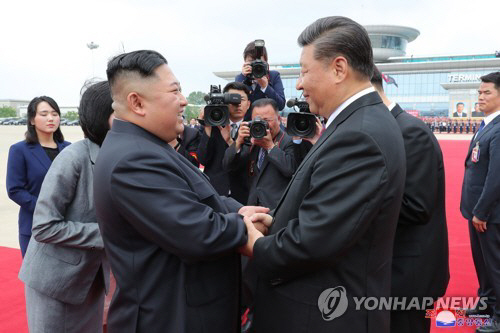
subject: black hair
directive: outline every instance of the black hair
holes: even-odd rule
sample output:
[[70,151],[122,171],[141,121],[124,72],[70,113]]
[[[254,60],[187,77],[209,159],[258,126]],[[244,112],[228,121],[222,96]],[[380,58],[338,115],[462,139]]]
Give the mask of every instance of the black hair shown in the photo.
[[373,69],[373,74],[371,80],[371,84],[377,88],[378,89],[383,91],[383,81],[381,72],[380,72],[376,66],[374,66]]
[[[25,134],[25,141],[28,143],[39,143],[39,141],[36,130],[35,126],[31,122],[36,116],[36,112],[38,105],[42,102],[47,102],[61,117],[61,113],[58,105],[55,100],[50,97],[46,96],[40,96],[32,99],[29,104],[27,108],[27,130]],[[55,142],[63,143],[64,137],[59,126],[53,134],[53,138]]]
[[298,44],[302,47],[313,44],[315,45],[314,52],[314,58],[317,60],[331,60],[339,56],[345,56],[350,67],[368,79],[372,78],[373,66],[373,53],[371,43],[367,32],[360,24],[346,17],[338,16],[332,16],[319,19],[310,25],[302,32],[298,38]]
[[138,50],[140,51],[135,51],[118,55],[111,59],[108,63],[107,69],[106,71],[108,80],[111,87],[113,87],[118,76],[124,72],[135,72],[139,74],[143,77],[150,77],[155,76],[154,72],[156,68],[164,64],[168,64],[167,60],[158,52],[150,50]]
[[493,83],[495,87],[495,89],[499,90],[500,88],[500,71],[496,71],[498,72],[493,72],[485,75],[480,78],[483,83]]
[[112,104],[113,102],[108,81],[102,81],[97,83],[87,82],[82,89],[84,91],[81,97],[80,103],[78,111],[80,121],[80,125],[84,133],[85,137],[100,146],[104,140],[106,135],[109,130],[109,116],[113,113]]
[[458,107],[458,105],[463,105],[464,107],[464,103],[463,102],[459,102],[455,105]]
[[230,82],[224,87],[223,92],[224,93],[226,93],[231,89],[245,92],[245,95],[246,93],[248,99],[250,98],[250,94],[251,92],[248,86],[240,82]]
[[275,100],[274,100],[270,98],[262,98],[257,100],[252,103],[251,108],[252,112],[255,107],[264,107],[268,105],[271,105],[275,112],[278,113],[279,113],[278,106]]
[[[254,40],[245,47],[243,54],[243,58],[246,59],[249,55],[252,59],[257,60],[259,60],[255,58],[257,58],[257,53]],[[267,47],[263,46],[262,56],[263,56],[265,61],[267,62],[268,61],[268,57],[266,48]]]

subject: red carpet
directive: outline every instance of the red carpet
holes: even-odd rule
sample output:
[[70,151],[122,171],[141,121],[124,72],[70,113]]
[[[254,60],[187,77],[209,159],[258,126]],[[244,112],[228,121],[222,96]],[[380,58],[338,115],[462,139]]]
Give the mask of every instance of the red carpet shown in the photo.
[[28,333],[25,311],[24,290],[24,285],[17,277],[21,262],[21,255],[20,250],[2,247],[0,247],[0,333]]
[[[468,141],[440,141],[444,156],[446,175],[446,204],[450,251],[450,261],[451,279],[446,296],[475,296],[478,285],[470,251],[467,222],[460,216],[459,207],[464,168],[464,161],[469,143]],[[25,311],[23,284],[18,280],[17,275],[21,261],[20,250],[0,247],[0,333],[23,333],[28,332]],[[474,332],[475,327],[449,328],[437,328],[433,321],[431,333],[454,332]]]

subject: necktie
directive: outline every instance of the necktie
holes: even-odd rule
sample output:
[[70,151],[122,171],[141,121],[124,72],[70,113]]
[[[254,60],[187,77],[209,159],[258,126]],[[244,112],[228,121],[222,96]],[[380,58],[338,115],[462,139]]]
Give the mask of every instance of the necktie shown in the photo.
[[262,148],[261,148],[259,152],[258,160],[257,165],[260,171],[262,165],[267,152],[268,151]]
[[232,123],[231,126],[230,135],[232,140],[235,140],[238,132],[238,125],[236,123]]
[[479,128],[477,132],[478,134],[485,126],[485,124],[484,119],[481,123]]

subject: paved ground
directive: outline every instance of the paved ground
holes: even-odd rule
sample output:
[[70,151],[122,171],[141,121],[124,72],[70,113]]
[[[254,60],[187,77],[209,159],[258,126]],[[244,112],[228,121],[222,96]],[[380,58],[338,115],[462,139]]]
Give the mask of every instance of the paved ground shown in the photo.
[[[19,248],[18,239],[18,233],[17,218],[19,209],[18,205],[9,199],[6,192],[6,170],[9,147],[13,144],[23,139],[26,126],[8,126],[0,125],[0,246]],[[83,133],[79,126],[63,126],[62,130],[66,140],[72,142],[83,139]],[[440,140],[470,140],[473,135],[459,134],[437,134],[436,137]]]

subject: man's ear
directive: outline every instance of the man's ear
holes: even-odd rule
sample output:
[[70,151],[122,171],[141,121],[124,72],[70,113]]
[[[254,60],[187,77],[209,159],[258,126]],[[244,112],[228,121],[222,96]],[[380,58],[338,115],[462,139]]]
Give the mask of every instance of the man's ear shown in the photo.
[[143,98],[136,92],[130,92],[127,96],[127,103],[130,110],[136,114],[140,116],[144,116],[145,115],[144,102]]
[[332,60],[329,67],[335,76],[337,82],[341,82],[346,78],[348,70],[348,63],[346,58],[342,56],[338,56]]

